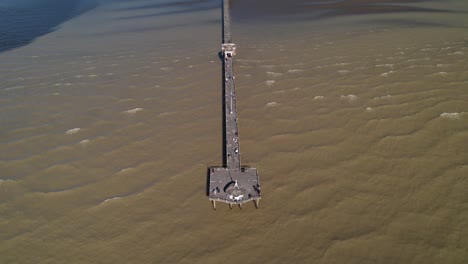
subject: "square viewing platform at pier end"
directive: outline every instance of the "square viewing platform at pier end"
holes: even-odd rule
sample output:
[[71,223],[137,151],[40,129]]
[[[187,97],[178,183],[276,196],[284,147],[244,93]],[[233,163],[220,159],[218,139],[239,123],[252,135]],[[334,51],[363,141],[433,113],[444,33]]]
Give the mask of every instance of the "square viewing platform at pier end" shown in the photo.
[[209,170],[209,200],[213,202],[214,209],[216,206],[216,201],[227,203],[232,207],[235,203],[240,206],[244,203],[254,201],[256,207],[258,207],[261,194],[261,189],[256,168],[242,168],[239,170],[233,170],[223,167],[211,167]]

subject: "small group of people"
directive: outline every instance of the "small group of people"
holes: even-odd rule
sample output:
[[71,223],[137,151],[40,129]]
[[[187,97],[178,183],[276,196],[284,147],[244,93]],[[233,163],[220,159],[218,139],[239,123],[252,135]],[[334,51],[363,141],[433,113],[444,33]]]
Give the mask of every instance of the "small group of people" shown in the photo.
[[261,195],[261,187],[257,182],[257,184],[253,186],[254,190],[259,194],[257,195]]
[[212,190],[212,191],[215,195],[220,192],[220,191],[219,187],[217,187]]

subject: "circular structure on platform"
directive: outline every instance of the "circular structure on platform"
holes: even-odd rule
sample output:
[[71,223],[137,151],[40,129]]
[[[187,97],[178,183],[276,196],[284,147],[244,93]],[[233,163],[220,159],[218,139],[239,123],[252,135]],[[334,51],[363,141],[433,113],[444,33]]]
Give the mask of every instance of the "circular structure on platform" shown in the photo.
[[226,191],[226,193],[229,195],[233,195],[231,196],[237,197],[241,195],[245,195],[247,192],[248,191],[244,188],[240,187],[238,188],[228,188]]
[[238,197],[247,193],[247,190],[244,188],[238,185],[234,182],[231,182],[225,187],[225,191],[229,196]]

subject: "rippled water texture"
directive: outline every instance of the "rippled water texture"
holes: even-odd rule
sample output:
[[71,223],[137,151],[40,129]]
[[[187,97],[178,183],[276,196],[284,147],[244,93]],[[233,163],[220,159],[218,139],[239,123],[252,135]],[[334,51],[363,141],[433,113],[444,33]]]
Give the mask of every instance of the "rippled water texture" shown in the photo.
[[213,211],[205,192],[207,167],[222,164],[221,62],[218,57],[221,39],[220,1],[138,1],[106,0],[94,9],[71,20],[60,21],[51,32],[39,34],[22,44],[2,49],[0,58],[0,263],[336,263],[466,263],[468,256],[468,70],[467,2],[463,1],[233,1],[233,39],[239,45],[235,64],[242,163],[259,168],[263,197],[258,210],[251,204],[230,210],[226,204]]

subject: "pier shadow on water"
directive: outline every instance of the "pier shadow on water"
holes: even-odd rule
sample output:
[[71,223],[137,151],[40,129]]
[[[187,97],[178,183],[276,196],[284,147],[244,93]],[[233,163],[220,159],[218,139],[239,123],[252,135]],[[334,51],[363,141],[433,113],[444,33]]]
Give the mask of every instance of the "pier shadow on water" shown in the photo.
[[97,6],[97,0],[68,0],[70,1],[56,0],[22,1],[7,0],[0,3],[0,53],[21,47],[29,44],[39,37],[46,35],[56,30],[59,25],[92,9]]
[[216,165],[212,166],[208,166],[206,176],[206,195],[209,196],[210,192],[210,172],[211,168],[221,167],[225,167],[227,166],[226,143],[227,138],[226,137],[226,119],[225,117],[226,113],[225,90],[225,85],[224,78],[225,80],[224,63],[224,57],[222,51],[221,51],[217,53],[220,60],[222,64],[221,73],[222,71],[222,81],[221,85],[222,89],[221,98],[222,105],[221,103],[222,109],[222,140],[221,144],[222,148],[221,147],[222,157],[222,166]]

